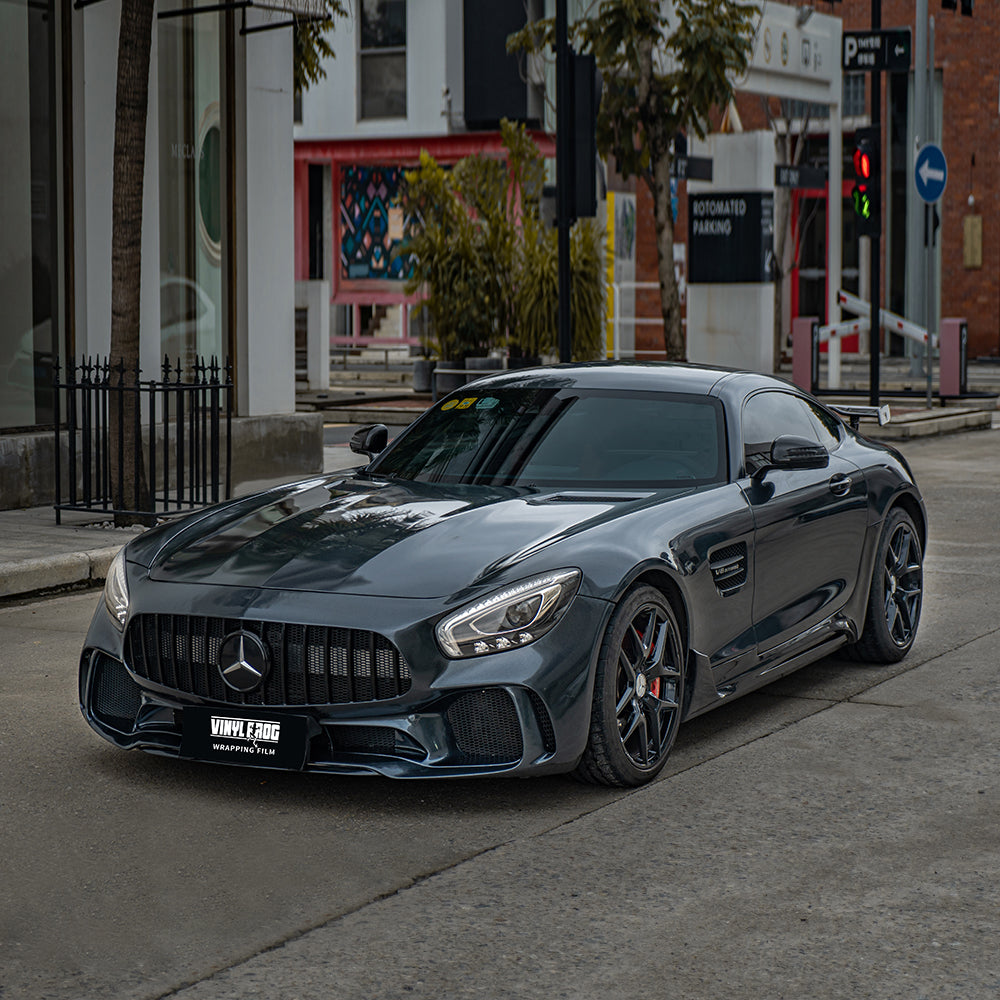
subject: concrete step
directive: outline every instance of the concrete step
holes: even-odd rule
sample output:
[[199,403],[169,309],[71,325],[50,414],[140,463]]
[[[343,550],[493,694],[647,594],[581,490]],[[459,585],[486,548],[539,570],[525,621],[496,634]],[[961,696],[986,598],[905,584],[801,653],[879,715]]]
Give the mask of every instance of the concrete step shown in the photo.
[[960,408],[949,408],[917,411],[894,412],[890,423],[881,427],[874,421],[861,420],[861,429],[864,434],[881,440],[894,441],[907,440],[977,430],[988,430],[992,427],[993,413],[988,410]]
[[324,408],[324,418],[329,422],[357,424],[382,423],[388,426],[408,426],[430,406],[429,396],[423,399],[415,396],[413,400],[357,405],[342,405]]
[[380,366],[373,366],[364,368],[352,366],[345,367],[337,364],[331,366],[330,377],[330,387],[345,385],[355,385],[359,383],[374,385],[381,385],[406,386],[412,384],[412,369],[387,368]]

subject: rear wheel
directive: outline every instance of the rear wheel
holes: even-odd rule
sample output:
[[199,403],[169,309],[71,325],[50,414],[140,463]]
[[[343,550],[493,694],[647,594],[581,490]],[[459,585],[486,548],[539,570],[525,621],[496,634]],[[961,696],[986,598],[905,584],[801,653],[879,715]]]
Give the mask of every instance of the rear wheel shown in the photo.
[[625,787],[641,785],[660,772],[673,744],[679,724],[684,677],[684,646],[675,613],[661,592],[649,586],[638,586],[627,593],[614,611],[603,639],[597,669],[588,744],[575,775],[587,782]]
[[892,510],[887,517],[877,550],[864,628],[859,640],[848,650],[855,658],[867,662],[891,663],[899,661],[909,652],[915,638],[921,610],[923,585],[922,568],[923,558],[919,535],[911,517],[900,507]]

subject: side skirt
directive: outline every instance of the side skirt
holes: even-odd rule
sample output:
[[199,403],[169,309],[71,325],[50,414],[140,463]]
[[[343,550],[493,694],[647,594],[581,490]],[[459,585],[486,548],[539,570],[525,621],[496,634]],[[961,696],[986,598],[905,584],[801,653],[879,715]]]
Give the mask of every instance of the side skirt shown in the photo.
[[[855,625],[839,615],[785,645],[783,651],[773,649],[766,659],[720,687],[716,687],[712,680],[712,670],[706,657],[693,651],[690,665],[695,671],[695,678],[685,719],[694,717],[764,686],[826,656],[857,637]],[[814,640],[802,650],[803,640],[809,635]],[[797,653],[790,646],[800,648]]]

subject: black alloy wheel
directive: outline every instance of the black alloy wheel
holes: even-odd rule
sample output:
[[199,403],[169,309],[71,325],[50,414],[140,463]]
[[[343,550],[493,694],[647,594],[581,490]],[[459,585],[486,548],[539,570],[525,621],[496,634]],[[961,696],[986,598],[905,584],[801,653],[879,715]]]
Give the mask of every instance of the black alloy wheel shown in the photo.
[[922,549],[918,533],[910,516],[900,508],[894,508],[887,518],[877,551],[864,629],[858,641],[850,650],[858,659],[868,662],[899,662],[912,647],[918,627],[923,594]]
[[623,787],[640,785],[652,779],[662,769],[675,739],[680,720],[683,691],[685,653],[680,629],[672,607],[661,592],[649,586],[640,586],[628,592],[615,611],[606,630],[597,667],[589,742],[575,774],[584,781]]
[[912,643],[919,618],[922,590],[922,568],[919,544],[913,530],[907,524],[898,524],[895,529],[889,543],[883,571],[883,602],[889,635],[899,648],[908,648]]

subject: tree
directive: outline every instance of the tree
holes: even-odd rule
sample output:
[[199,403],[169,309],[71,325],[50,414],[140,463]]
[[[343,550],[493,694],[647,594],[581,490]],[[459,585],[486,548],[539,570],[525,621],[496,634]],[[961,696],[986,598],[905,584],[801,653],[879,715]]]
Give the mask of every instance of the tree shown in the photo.
[[[121,479],[117,461],[110,462],[113,505],[119,510],[140,511],[151,510],[149,487],[144,466],[141,442],[136,436],[138,393],[128,391],[139,379],[139,347],[143,181],[153,5],[149,0],[122,0],[117,64],[115,137],[113,157],[111,334],[109,355],[123,366],[121,376],[126,392],[112,394],[111,454],[123,456]],[[116,524],[144,523],[147,518],[117,513]],[[123,430],[119,439],[119,423]]]
[[[151,44],[154,3],[149,0],[121,0],[116,86],[116,110],[113,166],[111,272],[112,276],[110,358],[121,367],[124,392],[112,395],[111,454],[122,457],[122,473],[119,477],[118,461],[111,461],[111,490],[114,506],[120,511],[152,511],[150,492],[143,460],[141,441],[136,439],[138,395],[133,389],[139,378],[140,300],[142,211]],[[330,18],[320,22],[308,22],[308,28],[295,39],[295,85],[304,87],[325,75],[316,54],[332,55],[323,37],[334,16],[346,14],[341,0],[316,0]],[[149,515],[121,513],[116,515],[116,524],[147,523]]]
[[[685,360],[686,340],[681,324],[679,295],[673,266],[674,217],[671,205],[670,184],[676,134],[691,132],[703,139],[709,130],[713,111],[727,104],[732,95],[732,80],[747,70],[752,49],[758,4],[741,0],[676,0],[665,15],[658,0],[600,0],[595,13],[578,19],[571,28],[578,51],[593,54],[604,81],[597,123],[597,144],[602,156],[614,155],[622,177],[640,176],[652,194],[658,258],[658,273],[667,360]],[[538,52],[554,44],[554,20],[534,21],[508,40],[508,49]]]
[[334,17],[346,17],[348,13],[342,0],[316,0],[319,16],[309,19],[296,20],[293,30],[293,85],[295,94],[299,95],[326,76],[326,71],[322,64],[323,59],[334,58],[335,53],[326,36],[335,28]]
[[[798,219],[795,227],[791,227],[791,188],[779,187],[775,190],[774,209],[774,315],[773,346],[774,370],[779,372],[783,345],[782,341],[784,333],[783,296],[785,278],[789,272],[798,266],[802,240],[819,207],[815,204],[805,219]],[[797,166],[801,163],[806,148],[810,121],[809,115],[810,105],[804,104],[805,114],[796,133],[790,101],[784,100],[777,101],[778,110],[776,114],[770,98],[762,96],[761,101],[770,127],[775,135],[776,163]]]
[[[513,343],[526,355],[539,355],[554,350],[556,334],[557,256],[555,232],[543,226],[539,208],[545,167],[539,151],[523,127],[504,120],[501,124],[505,158],[477,154],[465,158],[448,171],[424,151],[417,169],[407,172],[402,206],[409,222],[407,239],[398,251],[410,257],[413,266],[406,290],[409,295],[423,289],[426,294],[420,305],[430,316],[440,356],[453,359]],[[572,231],[571,303],[576,331],[576,357],[590,359],[599,354],[604,313],[605,282],[601,259],[599,230],[590,220],[579,220]]]

